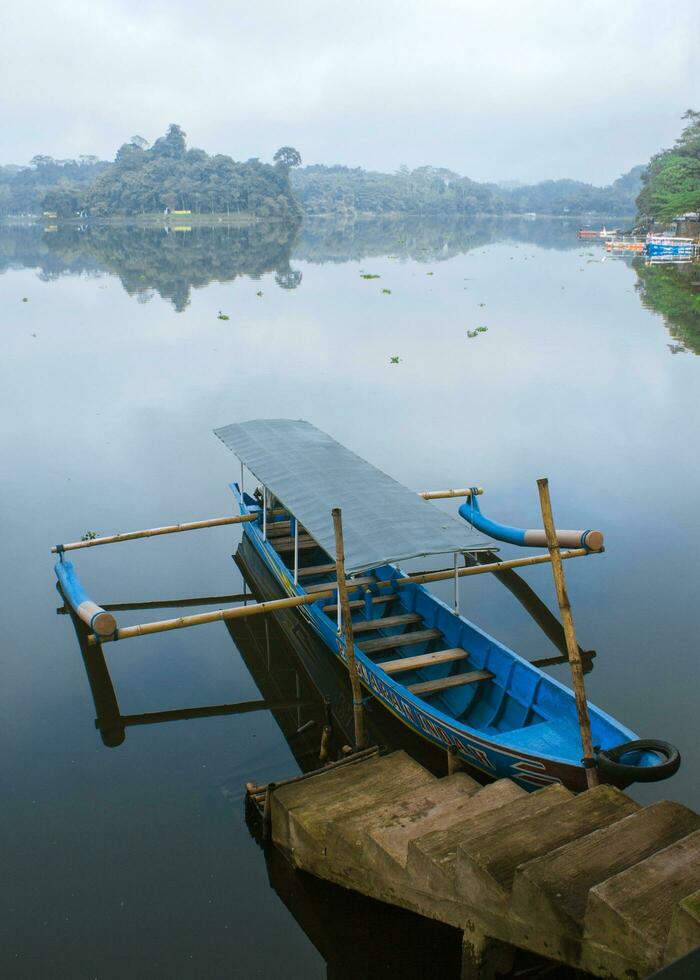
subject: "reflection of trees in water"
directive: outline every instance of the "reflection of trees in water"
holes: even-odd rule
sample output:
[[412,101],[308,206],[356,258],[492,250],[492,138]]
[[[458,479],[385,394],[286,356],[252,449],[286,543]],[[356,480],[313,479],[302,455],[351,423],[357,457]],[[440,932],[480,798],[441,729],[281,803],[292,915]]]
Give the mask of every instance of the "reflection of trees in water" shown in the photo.
[[644,307],[662,315],[670,335],[677,343],[667,345],[673,354],[688,351],[700,354],[700,266],[694,263],[671,265],[645,265],[644,260],[638,259],[633,263],[638,277],[637,287]]
[[480,247],[499,242],[523,243],[544,248],[573,249],[591,248],[590,243],[583,243],[577,239],[578,221],[555,219],[530,219],[522,217],[485,217],[468,219],[403,219],[377,218],[347,222],[330,219],[309,220],[303,225],[294,254],[296,258],[314,262],[342,262],[386,255],[427,262],[444,260]]
[[176,310],[183,311],[189,303],[191,289],[204,286],[213,281],[230,282],[242,275],[256,278],[274,270],[279,286],[287,289],[296,288],[301,280],[301,274],[290,268],[290,255],[298,230],[298,225],[276,223],[261,223],[244,227],[224,225],[208,226],[196,225],[187,231],[176,231],[160,228],[131,226],[61,227],[55,232],[43,233],[40,228],[27,229],[28,235],[13,228],[0,235],[0,269],[12,267],[37,267],[41,278],[54,278],[60,275],[103,271],[117,275],[127,293],[144,304],[156,293],[172,302]]
[[195,226],[189,231],[168,231],[163,228],[122,227],[104,227],[90,228],[83,232],[66,228],[51,244],[63,251],[78,248],[95,256],[100,266],[116,274],[128,294],[146,303],[153,291],[172,302],[176,310],[183,311],[189,303],[191,289],[204,286],[213,281],[230,282],[243,274],[255,278],[271,271],[283,276],[291,273],[289,265],[291,248],[297,231],[297,226],[268,223],[242,227],[226,226]]

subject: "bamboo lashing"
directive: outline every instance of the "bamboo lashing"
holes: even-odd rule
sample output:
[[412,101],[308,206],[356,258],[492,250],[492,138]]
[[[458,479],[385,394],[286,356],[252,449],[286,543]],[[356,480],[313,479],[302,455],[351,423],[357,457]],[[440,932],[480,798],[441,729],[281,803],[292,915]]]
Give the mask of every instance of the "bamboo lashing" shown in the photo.
[[565,637],[572,678],[583,752],[583,758],[588,788],[598,785],[598,775],[594,765],[594,757],[591,730],[580,651],[577,641],[565,579],[552,511],[547,478],[541,478],[537,482],[544,527],[551,559],[551,565]]
[[86,548],[112,543],[148,537],[181,532],[210,527],[258,521],[258,514],[246,514],[172,525],[108,536],[99,537],[51,547],[51,553],[55,554],[64,551]]
[[[333,582],[321,590],[301,596],[296,596],[235,607],[168,620],[118,629],[116,636],[103,638],[100,642],[93,635],[87,639],[90,644],[124,639],[199,625],[217,621],[275,612],[280,609],[311,604],[321,598],[335,596],[337,583]],[[458,569],[458,576],[485,574],[510,568],[543,564],[551,561],[550,555],[546,554]],[[381,581],[372,584],[378,587],[398,587],[413,583],[418,584],[429,581],[436,581],[454,578],[454,569],[434,572]],[[559,553],[562,560],[594,554],[586,549],[576,549]],[[354,587],[355,583],[351,578],[348,583]]]
[[333,508],[332,513],[334,527],[336,555],[336,569],[338,601],[342,614],[342,628],[348,671],[352,688],[355,746],[356,751],[365,747],[364,721],[362,699],[362,691],[356,664],[352,622],[345,572],[344,544],[342,522],[342,514],[340,508]]
[[417,495],[427,500],[459,497],[470,497],[473,495],[480,495],[484,493],[483,488],[476,488],[453,489],[434,491],[427,491],[419,492]]

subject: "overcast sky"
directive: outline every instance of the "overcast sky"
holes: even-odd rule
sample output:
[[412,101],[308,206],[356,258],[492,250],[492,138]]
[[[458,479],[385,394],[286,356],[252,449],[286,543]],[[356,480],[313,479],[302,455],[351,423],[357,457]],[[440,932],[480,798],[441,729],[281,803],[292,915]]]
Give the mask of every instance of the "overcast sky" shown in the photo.
[[681,127],[679,117],[689,106],[700,110],[700,3],[696,0],[349,0],[246,0],[1,0],[0,15],[0,163],[25,163],[37,152],[63,158],[90,152],[111,160],[118,145],[137,133],[152,141],[173,121],[184,127],[190,144],[243,159],[255,156],[267,161],[281,144],[296,145],[306,163],[338,163],[386,170],[430,164],[445,166],[478,180],[534,180],[565,176],[604,184],[673,141]]

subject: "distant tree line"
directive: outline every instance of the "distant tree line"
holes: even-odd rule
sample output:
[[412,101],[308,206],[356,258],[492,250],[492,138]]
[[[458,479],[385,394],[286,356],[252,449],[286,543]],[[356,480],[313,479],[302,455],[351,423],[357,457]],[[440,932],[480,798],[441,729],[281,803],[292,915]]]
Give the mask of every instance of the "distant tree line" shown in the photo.
[[662,221],[670,220],[684,214],[700,212],[700,113],[689,109],[682,118],[688,122],[671,149],[660,152],[652,158],[643,176],[643,186],[636,203],[639,215],[643,218]]
[[241,163],[223,154],[210,156],[202,149],[187,148],[186,135],[178,125],[171,124],[166,133],[151,145],[138,135],[119,148],[112,164],[90,157],[75,161],[55,161],[48,157],[35,157],[28,168],[3,168],[0,172],[0,213],[49,212],[61,217],[82,216],[99,218],[171,211],[254,216],[299,221],[301,211],[289,182],[289,169],[302,163],[298,151],[291,147],[282,147],[275,155],[275,165],[264,164],[257,157]]
[[638,166],[605,188],[571,180],[548,181],[526,186],[504,187],[495,184],[479,183],[446,169],[426,166],[411,170],[404,166],[392,174],[345,167],[315,165],[298,169],[291,174],[292,186],[305,213],[318,215],[399,214],[463,216],[481,214],[527,213],[580,215],[590,213],[613,215],[633,214],[635,198],[640,189],[643,166]]

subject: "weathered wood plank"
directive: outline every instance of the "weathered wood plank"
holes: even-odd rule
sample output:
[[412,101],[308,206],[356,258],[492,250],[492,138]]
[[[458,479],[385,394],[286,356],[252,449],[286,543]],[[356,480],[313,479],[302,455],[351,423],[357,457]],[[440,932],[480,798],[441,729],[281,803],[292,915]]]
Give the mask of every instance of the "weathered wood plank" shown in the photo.
[[408,690],[415,694],[421,695],[435,693],[439,691],[494,678],[494,673],[487,670],[478,670],[461,674],[457,674],[431,681],[422,682],[408,686]]
[[355,633],[387,628],[421,622],[422,618],[419,614],[413,613],[407,613],[391,616],[378,618],[354,623],[354,631]]
[[[394,602],[398,597],[395,595],[384,595],[380,596],[375,596],[370,600],[372,604],[386,604]],[[351,600],[349,604],[350,609],[359,609],[365,607],[365,599]],[[337,605],[332,603],[324,606],[323,611],[329,615],[337,615]]]
[[392,675],[404,671],[419,669],[437,664],[462,660],[469,657],[469,653],[461,648],[452,648],[444,650],[411,657],[405,657],[390,661],[385,661],[378,664],[386,673]]
[[393,636],[380,638],[359,644],[361,650],[366,653],[371,653],[392,648],[418,644],[436,639],[442,635],[440,630],[436,629],[425,630],[399,634]]

